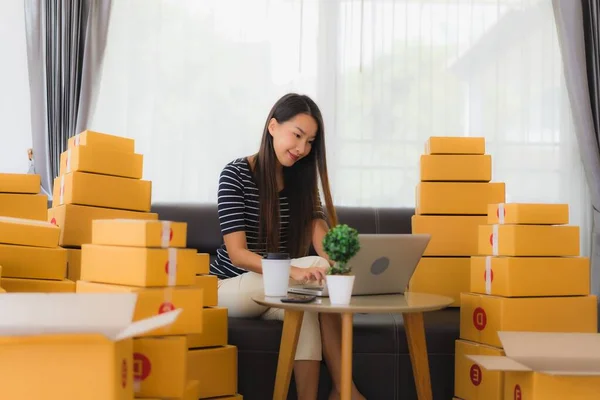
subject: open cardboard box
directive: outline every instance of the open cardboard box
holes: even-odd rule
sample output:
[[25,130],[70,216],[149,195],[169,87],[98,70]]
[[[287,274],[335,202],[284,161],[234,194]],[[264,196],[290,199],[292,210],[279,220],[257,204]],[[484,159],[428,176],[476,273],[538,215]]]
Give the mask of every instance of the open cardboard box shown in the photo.
[[172,324],[180,314],[181,308],[146,319],[132,323],[137,297],[136,293],[95,293],[91,294],[57,293],[48,294],[34,293],[11,293],[0,296],[0,398],[15,399],[47,399],[128,400],[133,399],[133,343],[132,338],[154,329]]
[[466,357],[474,361],[486,369],[493,371],[504,371],[504,399],[519,400],[542,400],[565,399],[590,400],[600,398],[600,333],[570,333],[514,332],[500,331],[498,334],[503,346],[506,356],[467,355]]

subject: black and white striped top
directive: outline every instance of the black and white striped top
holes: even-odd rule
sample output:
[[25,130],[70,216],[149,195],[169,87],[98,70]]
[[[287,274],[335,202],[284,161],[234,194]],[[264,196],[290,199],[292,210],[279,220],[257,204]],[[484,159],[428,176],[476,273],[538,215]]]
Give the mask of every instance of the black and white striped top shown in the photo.
[[[218,212],[222,236],[237,231],[245,231],[248,249],[262,256],[266,251],[266,242],[259,243],[258,237],[259,233],[259,191],[251,172],[247,158],[239,158],[227,164],[220,174],[218,189]],[[210,265],[210,273],[222,279],[234,277],[247,272],[246,270],[233,266],[224,243],[218,250],[216,258]],[[287,253],[287,243],[289,219],[289,206],[285,188],[279,193],[280,225],[280,238],[279,251]],[[316,213],[321,218],[326,218],[320,206]]]

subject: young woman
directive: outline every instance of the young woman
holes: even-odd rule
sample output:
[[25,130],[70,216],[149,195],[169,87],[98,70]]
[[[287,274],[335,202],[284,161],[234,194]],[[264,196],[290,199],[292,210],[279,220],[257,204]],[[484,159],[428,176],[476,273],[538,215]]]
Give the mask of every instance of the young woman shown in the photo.
[[[327,170],[323,119],[316,103],[307,96],[290,93],[278,100],[267,117],[260,148],[257,154],[235,160],[227,164],[220,175],[218,193],[218,212],[224,243],[217,253],[217,258],[211,265],[211,273],[219,277],[219,306],[226,307],[231,317],[259,317],[265,319],[283,319],[283,310],[261,307],[250,299],[252,295],[263,293],[261,258],[266,252],[287,252],[293,258],[290,279],[298,282],[323,281],[330,261],[322,246],[322,241],[329,228],[318,194],[318,179],[321,181],[330,226],[337,225],[337,219],[330,191]],[[304,313],[294,365],[294,372],[299,400],[316,399],[318,386],[320,360],[324,357],[334,383],[330,399],[339,398],[341,365],[341,325],[339,315]],[[365,399],[352,384],[352,399]],[[311,243],[319,256],[307,257]]]

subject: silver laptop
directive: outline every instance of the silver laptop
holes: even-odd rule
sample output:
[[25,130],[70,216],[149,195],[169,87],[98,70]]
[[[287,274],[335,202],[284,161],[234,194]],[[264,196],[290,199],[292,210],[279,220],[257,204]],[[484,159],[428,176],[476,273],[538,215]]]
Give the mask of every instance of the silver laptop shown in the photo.
[[[431,238],[430,234],[359,234],[360,250],[351,261],[352,273],[356,276],[353,288],[353,295],[398,294],[404,293],[420,259],[424,252]],[[314,295],[322,297],[328,297],[326,284],[321,285],[308,283],[293,285],[287,290],[291,293]]]

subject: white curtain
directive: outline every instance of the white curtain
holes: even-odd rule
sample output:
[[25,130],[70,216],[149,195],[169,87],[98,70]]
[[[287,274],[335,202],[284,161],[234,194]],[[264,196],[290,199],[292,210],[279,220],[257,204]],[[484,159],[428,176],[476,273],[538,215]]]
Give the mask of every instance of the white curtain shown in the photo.
[[[153,201],[215,202],[218,175],[226,162],[257,151],[266,114],[279,96],[291,90],[312,95],[324,112],[331,180],[337,205],[413,207],[419,157],[429,136],[485,136],[493,162],[493,180],[506,182],[508,202],[565,202],[570,204],[571,222],[589,231],[589,198],[573,130],[550,0],[203,0],[119,0],[114,5],[98,107],[91,128],[136,139],[137,150],[145,155],[145,178],[153,181]],[[583,235],[582,250],[587,253],[589,240]]]
[[0,173],[27,173],[29,165],[27,150],[32,147],[29,86],[28,77],[27,54],[23,0],[5,0],[0,3],[0,127]]

